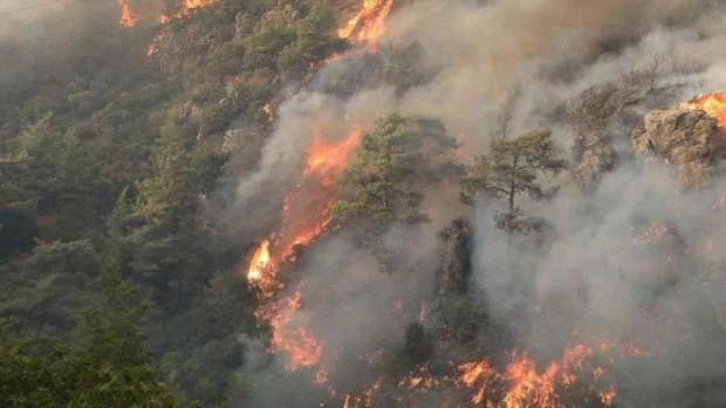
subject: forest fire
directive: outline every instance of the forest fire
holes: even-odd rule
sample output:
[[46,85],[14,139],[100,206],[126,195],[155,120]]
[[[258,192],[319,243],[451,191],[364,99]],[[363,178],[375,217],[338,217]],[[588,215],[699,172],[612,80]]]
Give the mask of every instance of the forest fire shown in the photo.
[[133,13],[128,0],[119,0],[120,10],[120,14],[119,23],[122,27],[129,28],[136,26],[138,22],[138,18]]
[[726,93],[706,93],[700,95],[684,104],[687,109],[697,109],[705,111],[710,116],[717,119],[718,125],[722,130],[726,128]]
[[322,344],[304,327],[303,322],[294,322],[293,316],[302,306],[302,296],[299,290],[289,297],[281,299],[273,303],[271,307],[259,310],[257,315],[258,319],[268,320],[273,330],[269,351],[273,353],[286,352],[287,356],[286,369],[291,370],[318,365],[322,356]]
[[259,288],[264,295],[269,295],[282,284],[276,279],[280,266],[294,257],[296,246],[307,245],[324,231],[331,219],[330,210],[334,200],[331,189],[334,181],[346,167],[354,150],[359,143],[362,133],[361,129],[357,128],[349,133],[347,137],[338,142],[327,142],[320,135],[315,136],[308,153],[301,179],[286,198],[283,208],[281,229],[269,239],[263,241],[254,252],[248,268],[247,278]]
[[[285,286],[280,274],[281,266],[294,261],[297,247],[308,244],[325,231],[331,219],[330,209],[334,201],[332,187],[335,180],[345,169],[355,148],[359,144],[362,133],[361,129],[355,128],[343,140],[336,142],[328,142],[319,135],[315,136],[309,149],[300,180],[286,198],[283,208],[281,228],[268,239],[264,240],[254,252],[247,270],[247,279],[260,290],[263,297],[270,299]],[[292,295],[272,300],[261,306],[256,313],[257,319],[269,322],[273,331],[269,351],[274,353],[285,352],[288,358],[286,368],[290,370],[318,365],[322,355],[322,344],[304,327],[303,322],[292,319],[302,307],[302,295],[299,287]]]
[[181,10],[175,14],[171,15],[164,15],[160,16],[159,21],[162,24],[167,24],[174,21],[186,18],[187,17],[196,10],[210,6],[214,4],[218,0],[184,0],[182,6]]
[[637,347],[631,346],[616,348],[613,342],[603,342],[593,348],[582,345],[576,345],[567,349],[560,361],[550,363],[544,370],[538,371],[536,361],[525,354],[512,356],[511,361],[502,369],[497,369],[486,360],[459,365],[459,383],[466,388],[471,390],[470,403],[475,406],[534,407],[553,408],[563,406],[591,405],[595,403],[604,407],[613,406],[617,394],[615,386],[607,374],[607,367],[620,358],[644,355]]
[[[318,365],[322,356],[322,345],[305,327],[300,321],[294,321],[293,316],[302,308],[302,296],[299,288],[290,296],[273,299],[286,285],[280,274],[281,268],[294,262],[298,248],[309,244],[325,231],[332,219],[331,210],[335,197],[332,189],[335,181],[348,165],[351,155],[360,142],[362,134],[362,128],[353,128],[343,140],[336,142],[327,141],[322,134],[315,134],[307,153],[307,157],[300,178],[284,201],[280,228],[267,239],[261,242],[252,255],[246,274],[248,281],[258,288],[263,298],[269,300],[256,311],[257,320],[268,321],[273,331],[269,351],[273,353],[286,352],[288,358],[286,369],[291,370]],[[393,5],[393,0],[364,0],[363,7],[338,33],[341,38],[363,45],[368,52],[375,52],[378,42],[384,31],[384,22]],[[216,0],[186,0],[185,8],[178,16],[182,17],[191,10],[211,4]],[[274,107],[270,103],[263,108],[269,120],[275,120]],[[326,378],[320,371],[315,381],[320,382]],[[332,55],[326,62],[336,58]],[[162,22],[170,21],[165,17]]]
[[338,30],[338,34],[340,38],[348,40],[355,44],[360,44],[369,52],[376,52],[378,43],[385,32],[385,21],[392,9],[395,0],[363,0],[363,6],[361,10],[350,19],[349,19],[345,25]]
[[335,177],[341,173],[347,165],[348,159],[351,155],[353,151],[359,144],[362,132],[361,128],[357,128],[352,131],[346,139],[339,143],[335,144],[328,142],[320,135],[316,135],[313,140],[303,176],[306,177],[317,174],[325,187],[331,187]]
[[258,287],[265,287],[272,284],[274,282],[268,282],[264,280],[271,278],[270,277],[266,270],[272,267],[269,250],[270,240],[264,240],[253,254],[248,273],[247,278],[250,282],[254,282]]

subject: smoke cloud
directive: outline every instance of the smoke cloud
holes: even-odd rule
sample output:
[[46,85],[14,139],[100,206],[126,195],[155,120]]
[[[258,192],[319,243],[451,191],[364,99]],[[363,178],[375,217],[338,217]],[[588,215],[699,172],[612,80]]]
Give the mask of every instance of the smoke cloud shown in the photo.
[[[624,100],[598,131],[619,152],[620,164],[587,193],[574,187],[570,176],[556,180],[565,186],[557,198],[545,203],[521,202],[527,211],[546,217],[556,228],[546,248],[519,247],[515,262],[508,254],[508,237],[491,223],[498,204],[481,200],[471,215],[476,227],[473,285],[488,303],[492,317],[516,335],[518,345],[539,357],[554,356],[578,334],[579,338],[636,338],[659,349],[665,357],[651,367],[625,368],[647,379],[645,389],[622,391],[625,403],[658,402],[660,406],[680,406],[696,403],[684,390],[695,381],[713,381],[726,360],[722,346],[723,330],[705,292],[706,283],[696,254],[704,243],[706,226],[714,220],[710,207],[721,191],[719,183],[704,191],[678,194],[673,169],[666,164],[646,166],[630,157],[629,134],[651,109],[671,107],[704,91],[721,91],[726,84],[724,43],[726,10],[721,2],[702,0],[520,0],[480,2],[419,0],[398,6],[387,25],[386,46],[395,48],[418,47],[417,69],[431,74],[427,81],[402,89],[394,83],[361,81],[359,88],[346,95],[334,94],[327,85],[371,63],[362,58],[332,64],[320,72],[314,89],[305,90],[281,106],[275,132],[263,151],[257,172],[243,176],[238,188],[238,211],[251,220],[275,218],[279,212],[260,205],[261,199],[280,204],[293,182],[315,127],[323,127],[325,136],[334,139],[356,124],[368,127],[387,111],[442,118],[449,132],[460,140],[465,163],[475,154],[485,153],[490,141],[505,129],[508,136],[539,128],[550,128],[565,151],[571,151],[577,130],[567,115],[568,108],[592,90],[609,89]],[[355,365],[350,356],[369,355],[402,335],[401,321],[416,321],[404,312],[392,317],[386,308],[397,300],[409,304],[432,298],[443,245],[437,234],[459,204],[457,188],[446,188],[426,203],[426,211],[439,216],[435,223],[416,227],[396,226],[384,237],[390,249],[408,261],[391,275],[380,275],[375,262],[346,236],[333,234],[307,250],[299,269],[308,302],[298,318],[308,320],[326,348],[324,362],[335,382],[344,383]],[[669,226],[668,239],[651,245],[638,240],[654,222]],[[726,402],[724,393],[705,387],[698,398],[707,403]],[[721,232],[711,227],[708,236],[719,241]],[[680,281],[678,292],[667,288],[673,279]],[[672,326],[654,324],[656,315],[660,321],[676,322]],[[271,398],[277,387],[259,391]]]

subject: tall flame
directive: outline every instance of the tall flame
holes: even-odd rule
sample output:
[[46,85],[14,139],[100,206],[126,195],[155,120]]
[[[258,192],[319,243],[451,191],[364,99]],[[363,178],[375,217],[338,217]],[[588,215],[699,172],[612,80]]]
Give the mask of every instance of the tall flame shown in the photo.
[[361,44],[368,52],[375,52],[379,42],[385,32],[385,21],[392,9],[395,0],[363,0],[363,8],[345,23],[338,31],[338,37],[346,39],[356,44]]
[[247,277],[249,281],[254,283],[260,287],[267,287],[275,283],[267,281],[272,278],[270,275],[269,270],[274,267],[269,251],[270,241],[265,239],[254,252],[251,260]]
[[120,9],[120,13],[119,24],[126,28],[130,28],[136,26],[138,22],[138,18],[134,15],[129,4],[128,0],[119,0]]
[[[331,210],[335,197],[332,187],[335,181],[348,165],[353,152],[360,142],[363,129],[355,128],[342,141],[330,142],[321,134],[315,134],[308,150],[300,178],[284,201],[281,224],[278,230],[260,243],[253,253],[246,272],[247,280],[259,289],[263,298],[268,300],[259,307],[256,313],[257,319],[268,321],[272,329],[272,335],[269,352],[285,352],[288,357],[286,369],[293,370],[303,367],[320,366],[323,346],[304,325],[299,312],[302,307],[302,281],[292,295],[280,296],[281,289],[285,287],[284,278],[280,276],[281,268],[295,260],[297,246],[309,244],[324,232],[332,219]],[[367,52],[376,52],[378,42],[384,33],[384,23],[392,8],[394,0],[363,0],[362,9],[338,30],[338,35],[342,38],[363,46]],[[192,10],[212,4],[217,0],[185,0],[185,9],[173,17],[163,16],[162,23],[186,16]],[[270,121],[275,119],[274,105],[268,104],[263,109]],[[319,383],[327,381],[327,373],[322,366],[314,380]],[[324,63],[341,56],[332,55]],[[156,52],[150,48],[150,54]]]
[[361,128],[355,128],[343,140],[336,142],[327,141],[319,134],[315,135],[308,151],[301,179],[284,200],[281,229],[269,239],[262,241],[254,252],[247,270],[247,278],[264,292],[272,288],[271,284],[275,282],[279,266],[294,255],[296,245],[307,245],[324,231],[330,220],[330,210],[334,200],[331,188],[333,183],[346,167],[354,150],[359,143],[362,133]]
[[[263,297],[270,299],[285,286],[280,276],[280,268],[288,262],[294,260],[296,246],[308,244],[324,232],[331,219],[330,209],[335,199],[331,187],[336,179],[346,167],[354,150],[358,146],[362,133],[361,129],[355,128],[343,140],[335,142],[326,141],[319,133],[315,135],[308,151],[301,178],[297,184],[285,199],[280,230],[269,238],[261,242],[254,252],[247,269],[247,278],[249,282],[259,288]],[[297,312],[302,308],[302,293],[299,286],[292,295],[267,302],[256,311],[257,319],[268,321],[273,330],[270,347],[272,353],[284,352],[288,355],[287,368],[291,370],[318,365],[322,356],[322,345],[305,327],[301,321],[296,321]]]

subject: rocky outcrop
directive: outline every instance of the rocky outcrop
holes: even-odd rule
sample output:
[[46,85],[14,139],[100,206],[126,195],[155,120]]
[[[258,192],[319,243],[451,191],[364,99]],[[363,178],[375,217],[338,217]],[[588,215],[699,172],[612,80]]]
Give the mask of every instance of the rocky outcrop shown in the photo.
[[586,189],[592,188],[601,177],[605,173],[612,170],[617,163],[617,156],[615,151],[610,144],[602,140],[595,138],[590,139],[585,137],[576,139],[575,144],[577,150],[572,170],[575,178],[579,185]]
[[704,111],[696,110],[673,109],[667,110],[654,111],[645,116],[642,124],[634,129],[631,136],[632,150],[637,157],[660,157],[670,164],[678,167],[678,181],[680,188],[689,189],[704,185],[709,182],[712,176],[717,162],[724,152],[716,119],[709,116]]
[[637,104],[647,95],[649,88],[643,85],[637,86],[633,84],[624,83],[622,84],[608,84],[589,88],[567,103],[566,110],[567,121],[573,131],[574,139],[572,170],[573,175],[578,184],[585,189],[590,189],[594,187],[604,174],[614,169],[618,161],[618,156],[612,145],[613,139],[618,137],[623,126],[621,122],[630,120],[630,115],[625,114],[629,107]]
[[473,236],[472,230],[467,221],[463,219],[457,219],[440,234],[446,243],[446,248],[442,267],[439,274],[439,280],[438,291],[440,295],[461,295],[467,293],[469,280],[471,273],[472,240]]

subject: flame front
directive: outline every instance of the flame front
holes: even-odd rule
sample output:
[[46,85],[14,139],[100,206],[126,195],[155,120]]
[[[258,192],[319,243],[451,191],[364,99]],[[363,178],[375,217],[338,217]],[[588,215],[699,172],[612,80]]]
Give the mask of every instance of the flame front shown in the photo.
[[343,27],[339,28],[338,33],[339,37],[350,41],[356,44],[361,44],[368,52],[375,52],[379,42],[385,32],[385,21],[392,9],[395,0],[363,0],[363,8],[349,20]]
[[294,257],[296,245],[307,245],[324,231],[331,218],[330,210],[335,198],[331,189],[334,182],[346,167],[354,150],[359,144],[363,132],[359,127],[350,132],[346,138],[337,142],[326,141],[321,135],[316,134],[308,151],[301,179],[284,200],[281,229],[269,239],[262,241],[254,252],[247,270],[247,279],[261,289],[263,294],[270,295],[269,291],[277,280],[279,266]]
[[[354,151],[361,141],[362,128],[355,128],[341,141],[328,141],[320,131],[315,134],[307,152],[300,178],[284,200],[281,223],[277,231],[261,242],[252,254],[246,273],[247,281],[259,289],[264,301],[255,313],[258,320],[269,322],[272,329],[269,351],[273,353],[286,352],[287,358],[286,369],[293,370],[304,367],[320,366],[324,346],[312,333],[302,311],[303,306],[302,291],[304,282],[300,281],[291,295],[282,295],[287,279],[281,271],[295,260],[297,247],[308,245],[324,232],[332,219],[331,210],[336,198],[333,189],[334,183],[347,166]],[[379,41],[384,32],[384,23],[393,6],[393,0],[364,0],[362,9],[343,27],[338,30],[339,37],[356,44],[361,44],[367,52],[375,52]],[[213,4],[217,0],[185,0],[185,9],[173,17],[163,16],[162,23],[187,16],[190,11]],[[275,107],[270,103],[262,107],[270,122],[275,119]],[[326,383],[327,371],[321,366],[315,377],[316,383]],[[342,56],[331,55],[323,64]],[[150,48],[150,55],[156,52],[154,48]]]
[[[360,142],[362,130],[356,128],[350,132],[346,138],[337,142],[326,141],[320,134],[316,134],[309,149],[300,180],[284,200],[281,228],[269,238],[261,242],[252,255],[246,274],[248,281],[259,289],[263,297],[271,300],[261,306],[256,313],[257,319],[268,321],[272,329],[272,335],[269,351],[274,353],[285,352],[288,358],[286,366],[289,370],[319,365],[323,349],[322,345],[307,328],[307,322],[301,318],[299,313],[303,306],[302,299],[301,282],[292,295],[272,299],[285,285],[280,275],[281,267],[295,259],[297,245],[307,245],[324,232],[331,219],[330,210],[335,198],[332,189],[333,183],[345,169],[354,150]],[[319,372],[318,381],[326,377]]]
[[339,143],[333,143],[326,141],[321,135],[316,135],[313,139],[304,172],[304,178],[314,174],[318,176],[325,187],[331,187],[336,177],[344,170],[347,165],[348,159],[353,151],[359,144],[361,133],[361,129],[356,129],[345,139]]
[[255,251],[252,257],[247,277],[250,282],[254,282],[258,287],[268,287],[274,283],[274,276],[271,276],[269,272],[274,269],[274,265],[270,256],[269,248],[270,244],[270,240],[264,240]]
[[322,344],[305,328],[304,321],[295,321],[295,315],[302,307],[302,293],[298,290],[290,297],[281,299],[273,303],[267,308],[258,310],[258,318],[268,320],[273,330],[269,351],[274,353],[285,352],[287,356],[286,368],[291,371],[304,367],[310,367],[319,364],[322,356]]
[[[643,352],[633,344],[617,348],[614,342],[603,342],[594,348],[583,345],[576,345],[565,350],[562,359],[551,363],[542,371],[538,371],[536,362],[525,354],[512,356],[511,361],[502,370],[498,370],[486,360],[459,365],[459,384],[471,390],[470,403],[475,406],[529,407],[552,408],[577,404],[587,405],[596,402],[605,407],[613,407],[617,394],[615,385],[609,382],[606,368],[600,365],[596,357],[609,357],[603,360],[612,363],[618,358],[642,356]],[[585,398],[588,400],[566,401],[567,392],[576,389],[576,398]],[[584,385],[586,393],[582,395]]]
[[126,28],[130,28],[136,26],[138,22],[138,19],[133,13],[128,0],[119,0],[120,9],[120,13],[119,24]]
[[726,131],[726,93],[705,93],[707,94],[702,94],[684,104],[687,109],[697,109],[705,111],[710,116],[717,120],[719,128]]

